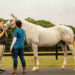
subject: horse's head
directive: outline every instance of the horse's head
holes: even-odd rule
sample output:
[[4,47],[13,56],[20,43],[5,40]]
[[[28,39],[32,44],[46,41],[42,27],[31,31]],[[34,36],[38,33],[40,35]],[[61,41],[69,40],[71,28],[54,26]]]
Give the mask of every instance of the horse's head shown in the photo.
[[15,21],[18,20],[17,17],[15,17],[12,13],[11,15],[11,19],[8,20],[6,24],[4,24],[4,27],[11,28],[16,26]]

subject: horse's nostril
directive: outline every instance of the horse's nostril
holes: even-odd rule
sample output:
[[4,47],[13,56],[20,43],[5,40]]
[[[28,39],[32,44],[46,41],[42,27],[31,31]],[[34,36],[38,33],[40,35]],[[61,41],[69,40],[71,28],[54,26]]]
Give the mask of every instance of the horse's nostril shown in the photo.
[[12,27],[7,28],[10,30],[11,28]]
[[3,26],[3,28],[8,28],[5,26]]

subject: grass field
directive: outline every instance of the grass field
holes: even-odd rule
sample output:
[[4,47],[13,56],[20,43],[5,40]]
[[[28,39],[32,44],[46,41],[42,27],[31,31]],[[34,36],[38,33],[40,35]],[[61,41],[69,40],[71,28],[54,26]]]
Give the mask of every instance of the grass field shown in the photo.
[[[57,61],[55,57],[56,56],[39,56],[40,66],[41,67],[61,67],[62,66],[64,57],[63,56],[59,56],[58,59]],[[4,67],[12,67],[13,61],[11,57],[12,56],[4,56],[2,59],[2,61],[1,66]],[[30,67],[34,65],[34,59],[33,58],[35,57],[31,56],[25,56],[27,67]],[[68,56],[67,59],[67,64],[68,68],[70,65],[71,67],[75,65],[74,64],[73,56]],[[18,60],[18,67],[21,67],[21,63],[19,57]]]

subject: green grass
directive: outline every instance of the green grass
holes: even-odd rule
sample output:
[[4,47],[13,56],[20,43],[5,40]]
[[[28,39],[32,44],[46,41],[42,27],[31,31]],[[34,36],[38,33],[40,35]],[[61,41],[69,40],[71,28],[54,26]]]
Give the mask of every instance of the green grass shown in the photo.
[[[40,66],[41,67],[58,67],[62,66],[64,58],[63,56],[59,56],[58,59],[57,61],[55,57],[56,56],[39,56]],[[12,63],[13,65],[13,61],[11,57],[12,56],[7,56],[6,58],[5,55],[2,59],[2,61],[1,66],[4,67],[12,67],[13,66]],[[25,56],[27,67],[35,66],[34,65],[34,57],[32,56]],[[73,56],[68,56],[67,59],[67,66],[74,66],[74,63]],[[21,63],[19,57],[18,60],[18,67],[21,67]]]

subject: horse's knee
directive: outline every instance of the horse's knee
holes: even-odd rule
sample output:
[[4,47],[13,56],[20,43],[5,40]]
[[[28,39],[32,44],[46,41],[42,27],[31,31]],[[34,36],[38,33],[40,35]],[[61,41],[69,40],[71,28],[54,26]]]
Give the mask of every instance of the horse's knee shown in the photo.
[[73,54],[75,57],[75,51],[74,49]]
[[34,59],[37,59],[36,55],[35,57],[34,55]]

